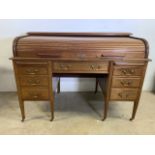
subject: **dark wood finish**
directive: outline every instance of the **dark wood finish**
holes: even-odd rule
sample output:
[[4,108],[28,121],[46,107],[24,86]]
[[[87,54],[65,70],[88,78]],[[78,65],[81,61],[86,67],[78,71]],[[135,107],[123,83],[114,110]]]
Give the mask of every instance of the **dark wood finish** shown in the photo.
[[14,40],[13,47],[13,51],[14,57],[12,58],[14,66],[20,107],[23,121],[25,119],[24,104],[24,100],[49,100],[51,104],[51,121],[54,117],[54,89],[60,94],[60,77],[96,77],[95,93],[97,92],[98,86],[100,86],[104,96],[103,121],[107,118],[109,102],[112,101],[130,101],[134,102],[131,120],[135,118],[136,113],[138,106],[148,60],[149,48],[147,41],[144,39],[131,36],[133,34],[127,32],[121,33],[117,33],[79,32],[75,33],[71,32],[54,32],[50,33],[44,32],[30,32],[24,36],[18,37]]

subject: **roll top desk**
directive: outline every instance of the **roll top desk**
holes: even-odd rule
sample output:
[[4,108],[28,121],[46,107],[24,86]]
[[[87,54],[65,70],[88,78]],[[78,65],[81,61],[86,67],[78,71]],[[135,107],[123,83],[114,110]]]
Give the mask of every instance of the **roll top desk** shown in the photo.
[[56,88],[59,93],[60,91],[60,77],[66,77],[70,76],[77,77],[92,77],[96,78],[96,83],[95,92],[97,92],[98,85],[100,86],[104,97],[103,115],[102,120],[106,120],[108,109],[109,101],[133,101],[133,111],[130,120],[134,120],[136,113],[141,93],[146,70],[149,59],[148,56],[149,51],[147,42],[145,39],[133,37],[131,33],[59,33],[55,32],[51,33],[41,32],[31,32],[26,35],[17,37],[14,41],[13,46],[13,63],[16,80],[19,102],[23,122],[25,118],[24,101],[30,100],[33,101],[45,100],[49,100],[51,108],[51,121],[54,117],[54,95]]

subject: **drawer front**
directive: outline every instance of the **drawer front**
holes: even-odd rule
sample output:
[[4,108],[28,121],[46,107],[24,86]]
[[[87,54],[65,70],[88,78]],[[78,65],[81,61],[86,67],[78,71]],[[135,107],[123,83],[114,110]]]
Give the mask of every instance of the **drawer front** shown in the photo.
[[115,66],[114,69],[113,75],[122,76],[141,76],[143,74],[144,68],[140,66],[141,67],[136,66],[130,67],[132,66],[128,66],[124,67],[120,66],[119,67]]
[[91,62],[68,62],[70,63],[65,62],[61,62],[59,63],[55,62],[53,66],[53,72],[61,72],[59,73],[71,72],[82,73],[80,72],[87,73],[107,73],[108,71],[108,63],[97,63],[93,62],[95,63]]
[[138,93],[138,89],[130,88],[122,89],[124,88],[120,89],[122,88],[118,89],[120,88],[112,88],[111,91],[110,99],[113,100],[122,100],[126,101],[135,100],[137,97]]
[[36,88],[32,87],[28,87],[26,88],[27,87],[21,89],[22,97],[23,99],[28,100],[48,100],[49,98],[49,93],[48,88],[36,87],[38,88],[34,87]]
[[19,74],[28,75],[47,75],[48,73],[48,67],[47,66],[43,66],[29,65],[20,65],[19,67],[18,65],[18,70]]
[[132,88],[138,88],[140,86],[140,82],[141,82],[140,78],[123,78],[113,77],[112,82],[112,87],[117,87],[115,88],[119,87],[123,88],[121,87]]
[[26,76],[27,75],[23,76],[20,76],[19,80],[20,78],[20,85],[23,86],[48,86],[48,82],[49,80],[48,76],[34,76],[30,75]]

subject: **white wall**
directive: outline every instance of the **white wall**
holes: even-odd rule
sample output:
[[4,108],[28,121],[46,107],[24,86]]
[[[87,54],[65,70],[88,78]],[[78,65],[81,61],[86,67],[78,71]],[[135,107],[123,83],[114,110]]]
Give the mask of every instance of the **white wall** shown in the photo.
[[[63,31],[86,31],[90,32],[91,31],[96,32],[94,31],[103,32],[117,32],[117,31],[121,32],[125,31],[128,32],[132,32],[135,36],[140,37],[146,38],[150,45],[150,58],[154,61],[149,64],[145,80],[143,90],[151,90],[155,89],[155,20],[0,20],[0,91],[15,91],[16,87],[13,72],[12,64],[9,59],[12,55],[12,42],[15,36],[18,36],[24,34],[29,31]],[[62,79],[61,88],[62,91],[85,91],[94,90],[94,79],[88,79],[68,78]]]

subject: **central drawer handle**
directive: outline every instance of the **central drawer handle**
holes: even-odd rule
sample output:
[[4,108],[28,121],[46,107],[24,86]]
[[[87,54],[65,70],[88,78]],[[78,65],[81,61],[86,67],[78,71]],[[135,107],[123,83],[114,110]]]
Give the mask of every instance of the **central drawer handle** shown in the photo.
[[96,70],[101,68],[101,66],[99,65],[92,65],[89,67],[93,70]]
[[60,63],[60,68],[64,70],[68,70],[70,67],[70,65],[66,64],[67,65],[61,64]]
[[95,70],[95,66],[93,65],[90,66],[92,70]]

